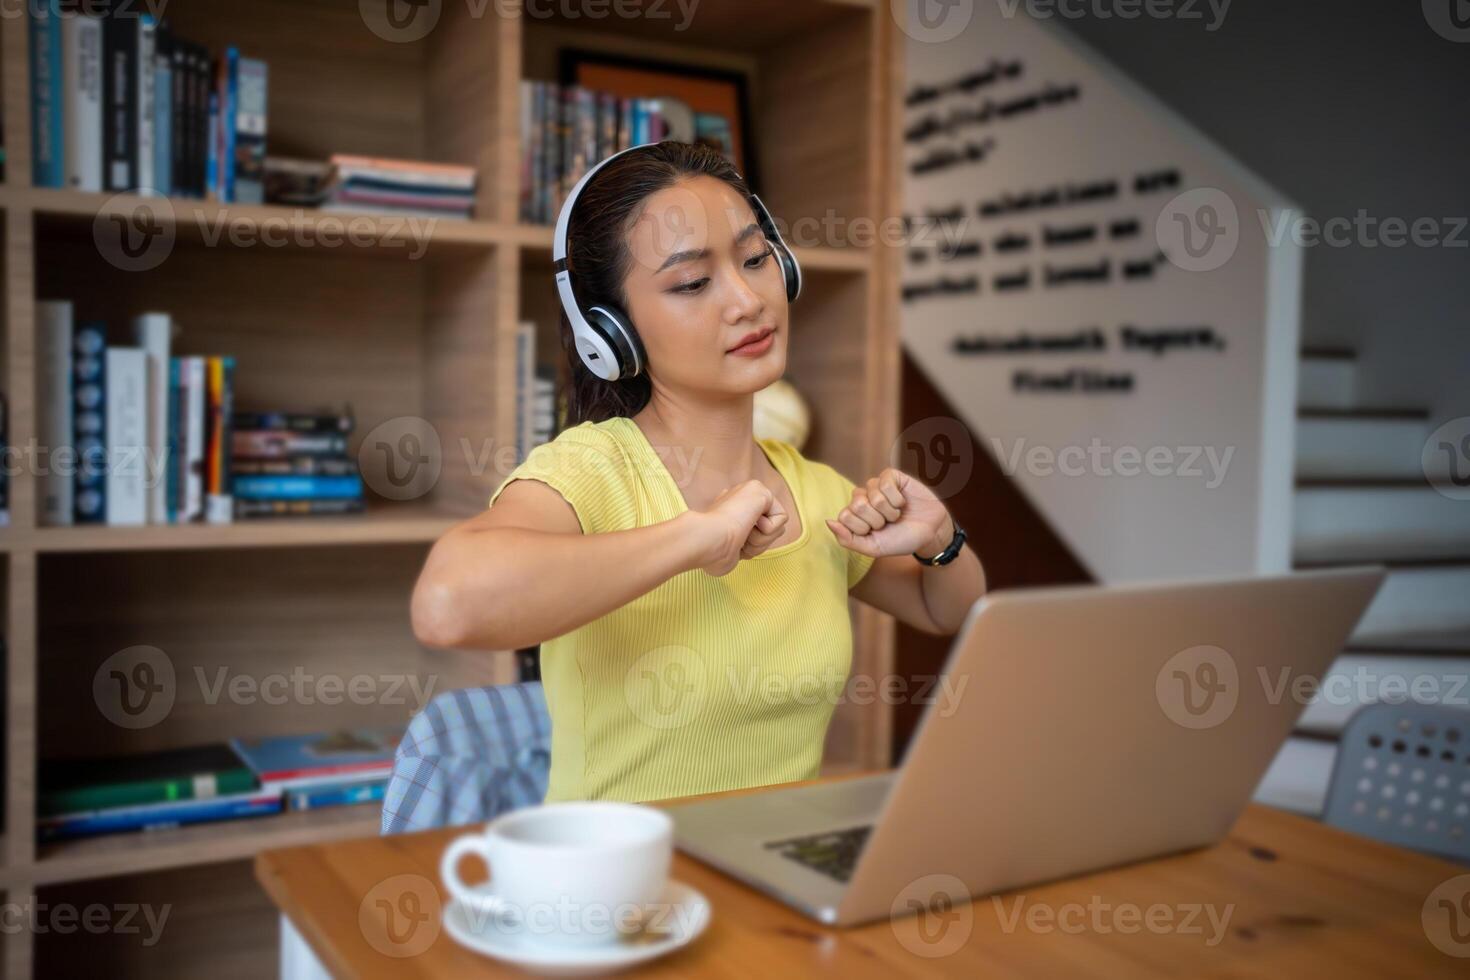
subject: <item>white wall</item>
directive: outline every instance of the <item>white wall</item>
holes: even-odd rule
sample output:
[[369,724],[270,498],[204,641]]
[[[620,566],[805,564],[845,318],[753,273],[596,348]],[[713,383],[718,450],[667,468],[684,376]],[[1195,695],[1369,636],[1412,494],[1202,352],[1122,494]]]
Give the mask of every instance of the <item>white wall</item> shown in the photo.
[[[933,43],[918,29],[908,45],[908,84],[940,83],[998,60],[1023,64],[1020,77],[906,110],[906,124],[989,98],[998,102],[1051,87],[1080,86],[1077,100],[905,147],[909,163],[926,158],[936,147],[991,140],[983,162],[905,178],[905,212],[916,215],[960,201],[968,219],[941,234],[917,237],[910,248],[945,239],[980,239],[981,257],[903,266],[905,285],[975,273],[982,279],[980,296],[934,297],[903,303],[903,339],[911,354],[1086,565],[1103,581],[1283,569],[1287,564],[1300,253],[1290,246],[1269,249],[1256,212],[1270,214],[1289,203],[1076,43],[1023,15],[1006,17],[998,4],[981,2],[960,36]],[[964,356],[949,349],[956,335],[1061,334],[1096,325],[1110,342],[1106,353]],[[1108,178],[1119,181],[1118,199],[995,218],[977,218],[975,204],[1001,194]],[[1168,206],[1194,216],[1200,200],[1170,201],[1194,188],[1212,188],[1203,202],[1236,209],[1234,253],[1188,257]],[[1187,350],[1158,356],[1120,349],[1118,328],[1125,323],[1144,328],[1208,324],[1224,342],[1223,350]],[[1076,368],[1133,375],[1132,394],[1028,393],[1012,389],[1018,369],[1057,374]],[[1135,218],[1143,228],[1138,238],[1048,249],[1040,246],[1044,226],[1106,225]],[[1112,259],[1112,283],[1049,289],[1038,286],[1046,266],[1078,266]],[[1091,446],[1156,452],[1155,469],[1178,474],[1117,476],[1118,460],[1093,463]],[[1120,281],[1117,265],[1162,249],[1195,272],[1165,260],[1148,280]],[[1133,192],[1135,174],[1173,169],[1183,174],[1180,187],[1148,195]],[[1014,257],[996,255],[992,241],[1003,231],[1030,235],[1032,249]],[[994,292],[993,275],[1031,268],[1033,287],[1021,292]],[[1027,453],[1034,448],[1071,451],[1071,476]]]

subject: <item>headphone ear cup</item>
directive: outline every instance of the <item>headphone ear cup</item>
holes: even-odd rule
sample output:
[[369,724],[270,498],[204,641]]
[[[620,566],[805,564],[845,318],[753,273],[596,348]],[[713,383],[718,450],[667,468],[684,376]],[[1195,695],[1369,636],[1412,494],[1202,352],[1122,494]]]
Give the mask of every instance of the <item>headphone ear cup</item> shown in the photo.
[[605,304],[589,307],[584,313],[585,319],[601,334],[615,353],[618,360],[618,372],[614,380],[635,377],[642,373],[646,362],[642,344],[627,317],[615,307]]
[[788,302],[794,302],[800,295],[802,284],[802,277],[799,263],[784,242],[774,246],[774,251],[779,263],[785,285]]

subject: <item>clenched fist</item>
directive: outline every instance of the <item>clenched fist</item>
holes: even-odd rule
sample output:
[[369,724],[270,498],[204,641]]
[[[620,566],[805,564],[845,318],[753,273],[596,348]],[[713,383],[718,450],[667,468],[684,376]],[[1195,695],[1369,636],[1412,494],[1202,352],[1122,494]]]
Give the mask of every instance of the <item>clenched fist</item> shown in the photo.
[[701,540],[705,542],[699,567],[712,576],[723,576],[733,570],[741,559],[755,557],[768,549],[780,536],[788,520],[788,515],[773,492],[760,480],[752,479],[732,486],[723,491],[706,511],[690,511],[690,518]]
[[953,523],[946,508],[926,485],[902,471],[890,467],[853,490],[851,502],[839,512],[835,519],[827,519],[827,525],[839,542],[846,548],[874,558],[892,555],[905,555],[916,552],[928,557],[938,553],[948,546],[954,534]]

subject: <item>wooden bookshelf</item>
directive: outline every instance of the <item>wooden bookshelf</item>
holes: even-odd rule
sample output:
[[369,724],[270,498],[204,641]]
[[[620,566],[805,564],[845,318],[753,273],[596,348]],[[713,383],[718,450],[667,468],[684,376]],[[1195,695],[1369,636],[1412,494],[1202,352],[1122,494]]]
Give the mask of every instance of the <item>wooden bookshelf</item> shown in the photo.
[[[557,52],[570,46],[736,70],[748,76],[763,198],[782,222],[896,216],[901,46],[887,0],[709,0],[681,32],[677,5],[667,18],[567,17],[568,5],[443,4],[439,25],[420,41],[392,44],[367,29],[355,0],[171,0],[166,13],[176,33],[220,51],[228,43],[270,63],[270,152],[319,159],[338,151],[475,165],[480,176],[475,220],[406,221],[367,215],[31,188],[26,21],[0,19],[0,68],[7,160],[1,191],[4,341],[0,348],[12,446],[36,438],[36,299],[73,299],[79,315],[119,323],[143,309],[168,311],[180,326],[175,353],[234,353],[240,405],[292,407],[351,402],[359,422],[350,451],[380,422],[410,415],[430,420],[446,445],[514,445],[515,329],[523,318],[538,322],[543,360],[560,362],[550,270],[551,229],[519,223],[519,80],[556,78]],[[9,902],[136,896],[175,904],[190,926],[150,951],[119,937],[18,933],[2,937],[5,977],[40,976],[69,957],[107,958],[123,972],[262,976],[275,970],[269,939],[241,948],[243,937],[275,936],[268,907],[220,890],[259,849],[375,833],[375,807],[319,811],[40,846],[34,841],[36,767],[49,758],[149,751],[218,739],[407,720],[404,705],[210,703],[190,675],[363,674],[434,678],[434,691],[515,680],[514,653],[424,650],[411,636],[407,594],[430,544],[453,524],[480,511],[503,473],[466,452],[446,452],[436,483],[414,501],[372,500],[366,513],[349,517],[135,528],[38,526],[34,475],[11,476],[12,526],[0,529],[0,589],[8,651],[4,721],[6,776],[0,881]],[[789,376],[814,405],[815,427],[805,451],[858,480],[884,466],[898,423],[897,251],[826,240],[798,245],[807,285],[793,313]],[[166,650],[180,679],[174,707],[160,723],[133,731],[108,723],[92,697],[92,678],[108,655],[140,643]],[[826,763],[833,772],[888,764],[891,722],[883,705],[841,705],[832,727]],[[93,236],[99,223],[146,208],[172,241],[165,261],[143,272],[108,263]],[[854,603],[854,671],[883,675],[892,665],[892,620]],[[223,967],[212,953],[233,950]]]

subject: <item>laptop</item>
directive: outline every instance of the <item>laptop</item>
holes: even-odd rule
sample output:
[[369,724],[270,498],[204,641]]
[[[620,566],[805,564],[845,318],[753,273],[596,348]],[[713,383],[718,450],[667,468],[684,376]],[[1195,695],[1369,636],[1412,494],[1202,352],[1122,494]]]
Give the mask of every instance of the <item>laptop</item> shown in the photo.
[[883,774],[712,800],[666,804],[680,849],[826,923],[846,926],[889,916],[907,887],[938,874],[978,896],[1213,844],[1228,833],[1304,708],[1302,676],[1319,680],[1345,643],[1385,576],[1380,566],[1270,576],[1163,584],[1003,591],[983,596],[970,611],[947,660],[944,695],[929,702],[900,768]]

